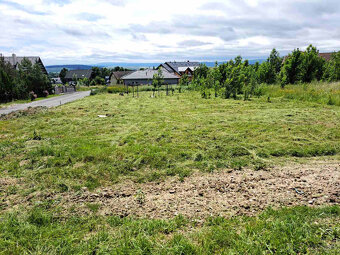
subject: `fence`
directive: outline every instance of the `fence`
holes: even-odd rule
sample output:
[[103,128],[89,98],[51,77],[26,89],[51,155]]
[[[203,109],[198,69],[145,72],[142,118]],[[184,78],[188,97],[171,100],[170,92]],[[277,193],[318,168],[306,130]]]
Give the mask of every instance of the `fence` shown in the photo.
[[55,86],[54,90],[55,92],[55,94],[70,93],[76,92],[76,88],[73,86]]

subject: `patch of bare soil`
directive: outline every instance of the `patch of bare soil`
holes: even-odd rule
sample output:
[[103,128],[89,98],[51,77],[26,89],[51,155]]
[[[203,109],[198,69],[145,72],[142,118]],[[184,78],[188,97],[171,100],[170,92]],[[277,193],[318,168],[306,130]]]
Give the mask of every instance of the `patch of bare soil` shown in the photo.
[[339,204],[340,186],[340,161],[335,162],[316,162],[306,165],[293,165],[282,167],[277,167],[270,171],[256,171],[252,170],[232,171],[223,171],[210,174],[197,173],[181,182],[177,178],[172,178],[160,183],[137,184],[130,182],[121,183],[112,187],[103,189],[97,192],[89,192],[85,188],[81,194],[69,194],[63,197],[62,204],[66,207],[77,206],[77,213],[88,213],[87,203],[95,203],[100,204],[99,215],[118,215],[122,217],[129,216],[153,218],[170,218],[177,215],[183,215],[190,218],[204,218],[208,216],[214,216],[253,215],[270,206],[274,207],[304,205],[314,206],[335,204]]

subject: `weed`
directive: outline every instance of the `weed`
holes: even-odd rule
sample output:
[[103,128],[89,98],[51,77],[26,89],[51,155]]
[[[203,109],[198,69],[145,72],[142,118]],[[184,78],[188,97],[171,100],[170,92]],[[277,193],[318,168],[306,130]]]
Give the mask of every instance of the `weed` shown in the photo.
[[145,193],[141,190],[139,189],[136,194],[135,196],[136,198],[136,202],[137,200],[138,204],[142,205],[144,204],[146,200],[145,199]]
[[37,141],[42,140],[42,137],[39,135],[38,134],[36,131],[37,130],[34,130],[32,140],[36,140]]
[[94,213],[98,212],[99,208],[100,208],[100,204],[91,203],[87,203],[86,205],[88,209],[89,209]]

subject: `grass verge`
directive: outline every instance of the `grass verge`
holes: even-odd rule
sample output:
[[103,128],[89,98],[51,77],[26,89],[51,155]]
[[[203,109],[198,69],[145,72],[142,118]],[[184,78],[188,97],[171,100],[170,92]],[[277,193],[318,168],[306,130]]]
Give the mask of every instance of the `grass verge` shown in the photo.
[[298,207],[289,209],[285,208],[278,210],[269,209],[256,217],[237,217],[230,219],[218,217],[207,219],[202,225],[179,216],[171,220],[156,220],[121,218],[113,216],[101,217],[94,214],[87,217],[74,217],[66,219],[56,213],[37,207],[26,213],[14,212],[0,216],[0,249],[3,254],[27,254],[31,253],[44,254],[181,254],[323,254],[336,254],[339,250],[339,231],[340,209],[337,205],[330,207],[318,208]]

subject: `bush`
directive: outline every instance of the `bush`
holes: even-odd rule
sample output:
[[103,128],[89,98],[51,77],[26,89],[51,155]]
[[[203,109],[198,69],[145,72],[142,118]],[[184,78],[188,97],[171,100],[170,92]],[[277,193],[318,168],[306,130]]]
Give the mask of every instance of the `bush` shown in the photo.
[[126,87],[120,86],[110,86],[112,87],[108,87],[107,90],[108,93],[112,94],[125,93],[126,91]]
[[30,100],[33,101],[37,98],[37,94],[35,94],[32,90],[29,94]]
[[43,96],[46,97],[50,96],[49,95],[49,92],[46,90],[43,91]]
[[90,94],[91,96],[103,93],[106,93],[107,92],[107,88],[105,87],[101,87],[103,88],[99,88],[91,89],[91,93]]

